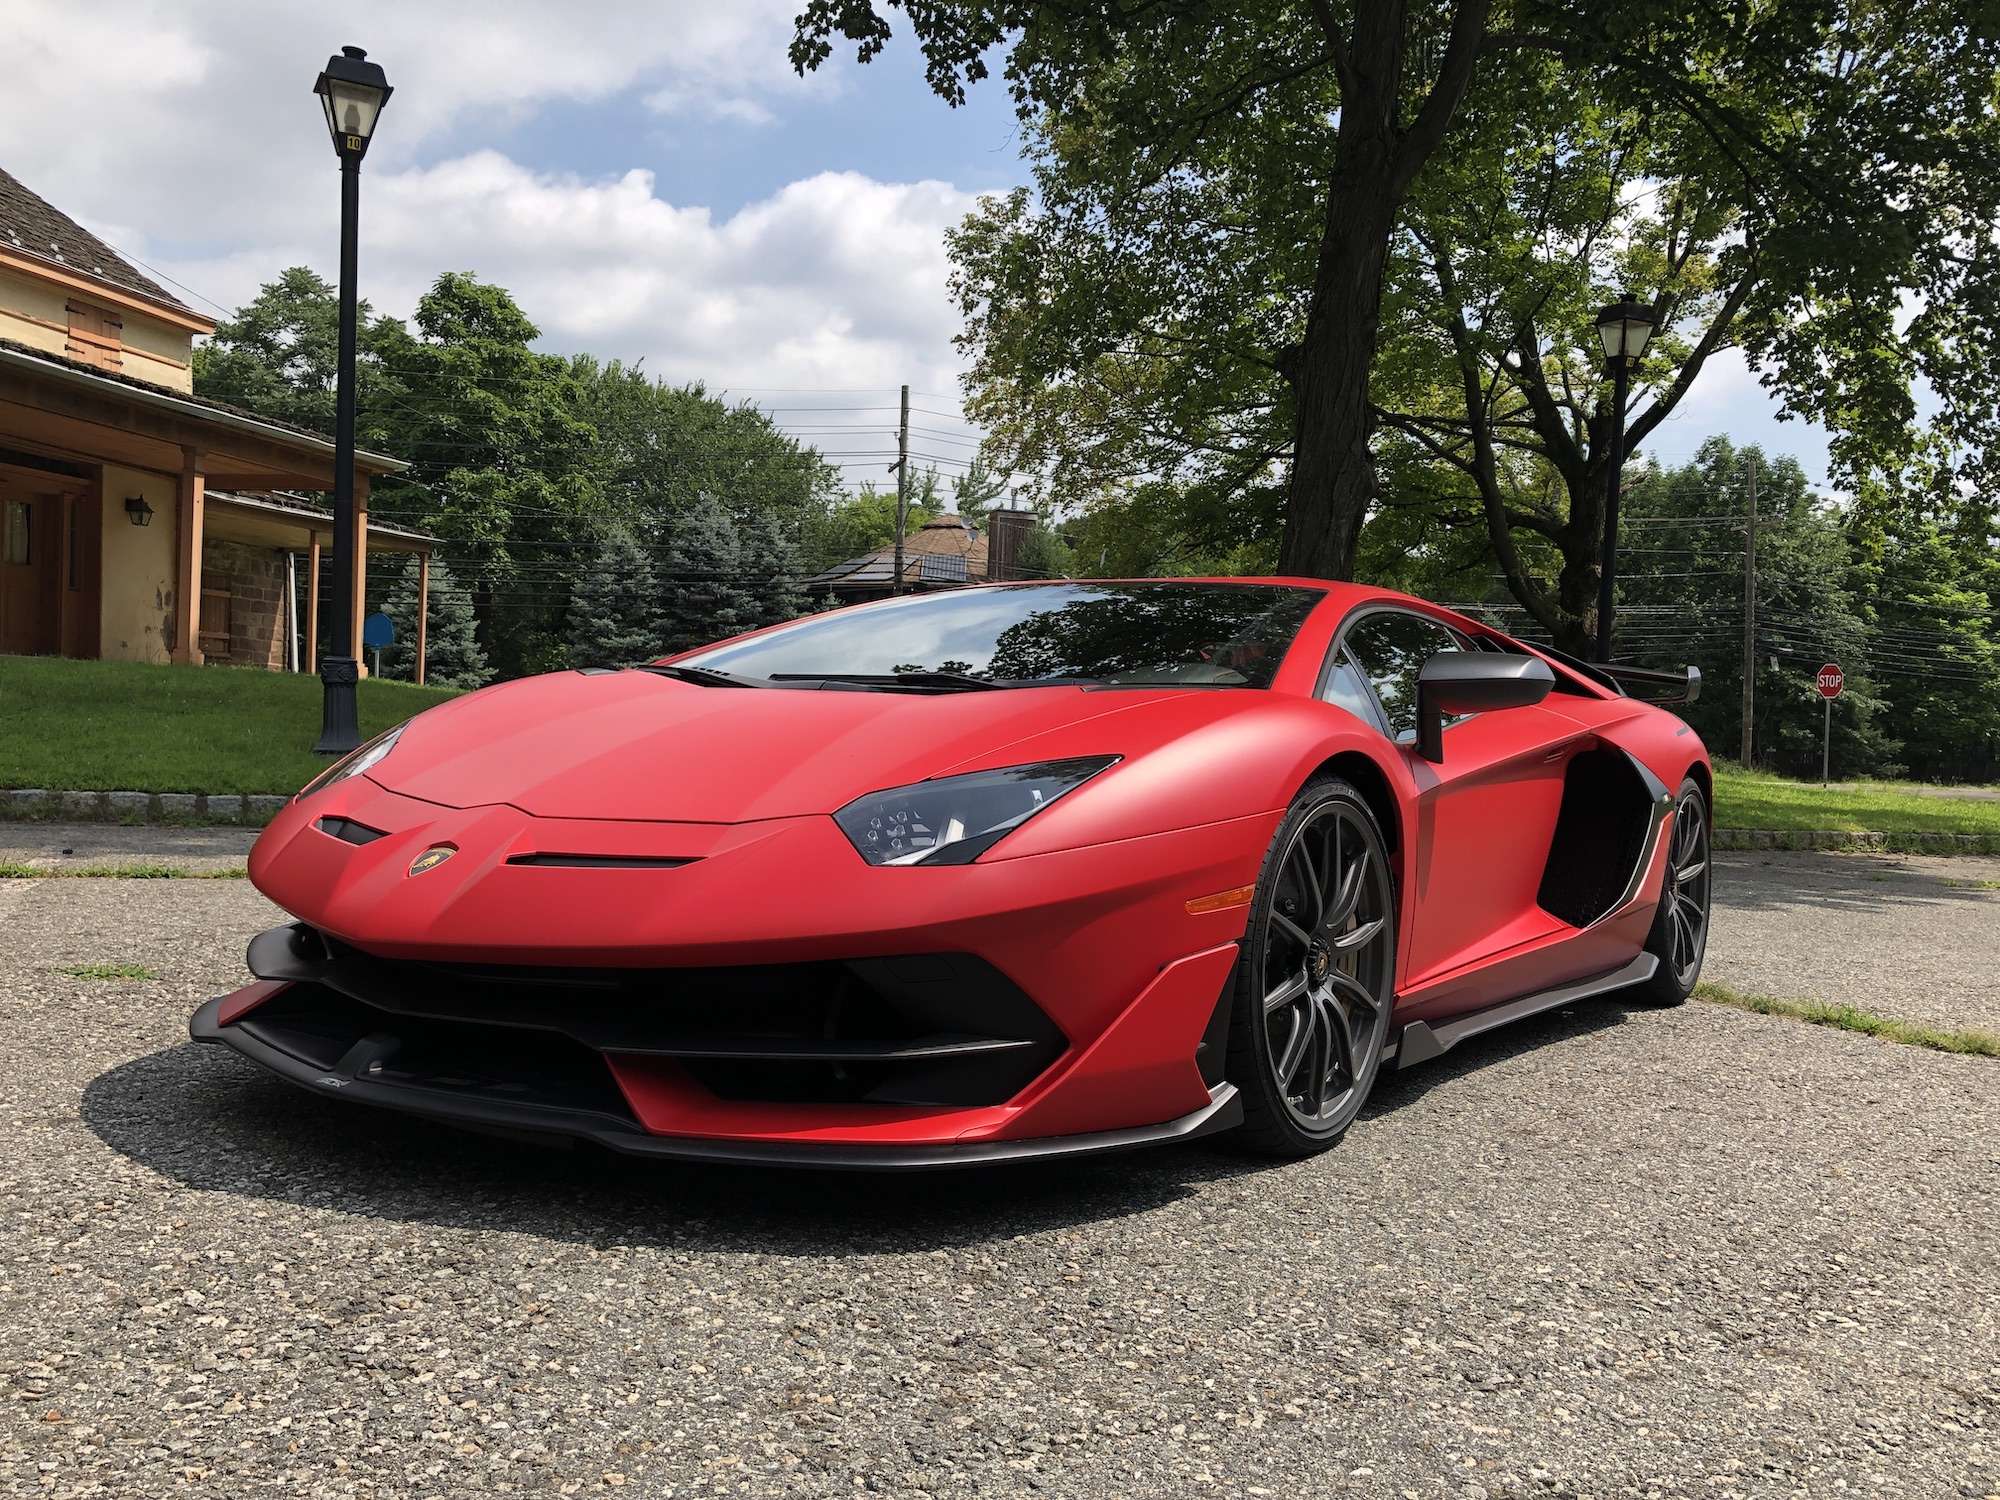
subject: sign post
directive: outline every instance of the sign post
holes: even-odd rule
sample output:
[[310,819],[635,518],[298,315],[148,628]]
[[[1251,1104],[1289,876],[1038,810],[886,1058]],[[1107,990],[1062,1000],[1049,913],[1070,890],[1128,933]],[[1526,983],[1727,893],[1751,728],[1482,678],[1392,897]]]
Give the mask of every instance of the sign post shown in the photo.
[[1821,666],[1816,677],[1816,687],[1823,699],[1825,710],[1823,736],[1822,790],[1830,786],[1830,741],[1831,711],[1833,700],[1842,694],[1844,686],[1844,675],[1838,663],[1829,662]]
[[363,625],[363,643],[372,651],[374,659],[374,676],[379,678],[381,674],[380,655],[383,647],[393,643],[396,637],[394,622],[387,614],[378,611],[367,618]]

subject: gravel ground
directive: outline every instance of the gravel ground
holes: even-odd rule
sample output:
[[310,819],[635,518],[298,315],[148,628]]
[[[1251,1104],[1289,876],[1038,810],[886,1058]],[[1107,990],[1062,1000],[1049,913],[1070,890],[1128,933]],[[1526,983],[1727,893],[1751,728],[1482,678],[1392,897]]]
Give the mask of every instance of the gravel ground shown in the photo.
[[[1342,1148],[1306,1164],[1259,1166],[1214,1148],[1167,1149],[1094,1164],[890,1180],[701,1170],[541,1153],[338,1107],[183,1040],[186,1013],[239,975],[242,940],[276,913],[239,882],[0,881],[0,1122],[0,1492],[27,1495],[939,1494],[1504,1496],[1986,1496],[2000,1491],[2000,1221],[1991,1211],[2000,1117],[1996,1066],[1708,1006],[1653,1013],[1598,1001],[1468,1045],[1436,1064],[1391,1078]],[[60,964],[138,960],[162,977],[124,984],[60,978]]]
[[1974,1028],[2000,1033],[2000,858],[1912,856],[1817,852],[1717,853],[1714,919],[1704,976],[1753,993],[1848,1003],[1880,1014],[1947,1028]]
[[22,822],[0,822],[0,863],[18,863],[49,869],[154,863],[189,869],[241,868],[260,830],[248,828]]

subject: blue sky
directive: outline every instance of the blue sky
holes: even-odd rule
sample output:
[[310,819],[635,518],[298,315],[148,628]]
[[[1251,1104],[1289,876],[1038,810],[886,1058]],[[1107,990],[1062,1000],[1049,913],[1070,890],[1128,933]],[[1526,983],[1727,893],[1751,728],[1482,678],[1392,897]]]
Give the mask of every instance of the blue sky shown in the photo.
[[[310,83],[329,52],[350,41],[368,47],[397,85],[366,167],[361,276],[376,306],[403,314],[441,270],[471,270],[512,290],[554,349],[639,359],[663,378],[704,381],[775,409],[788,424],[876,423],[904,380],[933,412],[952,407],[960,368],[942,237],[984,194],[1025,180],[1004,83],[986,79],[955,112],[928,91],[917,50],[901,35],[867,68],[841,56],[803,82],[785,60],[797,0],[599,0],[587,7],[467,0],[356,4],[338,15],[296,2],[7,0],[0,35],[10,61],[10,106],[0,113],[0,164],[182,287],[202,311],[236,307],[288,264],[332,272],[337,228],[334,162]],[[1737,357],[1724,355],[1654,440],[1652,457],[1684,459],[1716,431],[1798,457],[1816,480],[1824,474],[1824,434],[1786,422]],[[846,418],[793,410],[818,403],[874,408]],[[71,86],[81,59],[89,59],[91,90]],[[967,436],[963,422],[932,416],[933,427]],[[880,476],[858,461],[849,479]]]

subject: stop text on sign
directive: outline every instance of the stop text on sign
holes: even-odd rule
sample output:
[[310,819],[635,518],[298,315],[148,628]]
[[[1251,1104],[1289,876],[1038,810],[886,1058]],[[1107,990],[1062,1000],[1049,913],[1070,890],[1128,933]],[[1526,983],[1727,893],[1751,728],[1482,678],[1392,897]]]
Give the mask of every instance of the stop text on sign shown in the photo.
[[1844,685],[1844,674],[1837,663],[1828,663],[1821,666],[1817,673],[1816,682],[1818,692],[1825,698],[1832,699],[1841,695]]

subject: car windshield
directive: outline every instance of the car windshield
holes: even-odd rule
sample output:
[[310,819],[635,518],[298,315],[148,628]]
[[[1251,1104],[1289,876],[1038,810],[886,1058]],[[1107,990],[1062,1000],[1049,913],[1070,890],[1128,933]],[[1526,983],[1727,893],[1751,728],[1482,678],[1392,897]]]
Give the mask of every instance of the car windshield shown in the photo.
[[1000,683],[1063,679],[1134,685],[1268,687],[1294,637],[1322,593],[1312,588],[1266,584],[1080,581],[960,590],[907,597],[805,619],[755,638],[701,653],[682,663],[748,677],[870,677],[891,681],[904,674],[948,674]]

